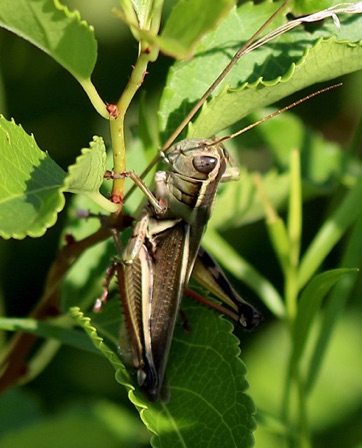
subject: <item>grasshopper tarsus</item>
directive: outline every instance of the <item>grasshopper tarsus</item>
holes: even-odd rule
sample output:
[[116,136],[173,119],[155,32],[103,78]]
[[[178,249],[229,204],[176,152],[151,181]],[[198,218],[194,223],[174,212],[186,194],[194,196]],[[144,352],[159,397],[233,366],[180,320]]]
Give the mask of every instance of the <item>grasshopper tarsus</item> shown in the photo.
[[108,298],[109,292],[110,283],[115,275],[115,274],[117,267],[118,262],[115,260],[113,260],[111,265],[109,265],[106,271],[104,280],[102,284],[103,288],[103,291],[100,297],[96,299],[95,303],[93,307],[93,311],[97,313],[101,312],[102,309],[104,304],[106,303]]
[[191,333],[192,330],[190,325],[189,324],[188,318],[184,310],[182,309],[180,309],[181,320],[181,324],[183,329],[186,333]]

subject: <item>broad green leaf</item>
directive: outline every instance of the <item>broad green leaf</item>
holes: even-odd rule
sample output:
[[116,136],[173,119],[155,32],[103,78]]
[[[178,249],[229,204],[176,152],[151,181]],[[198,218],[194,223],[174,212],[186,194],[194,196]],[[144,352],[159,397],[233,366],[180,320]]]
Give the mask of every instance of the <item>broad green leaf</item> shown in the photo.
[[48,154],[40,150],[33,137],[28,135],[21,127],[16,125],[13,121],[9,122],[4,117],[0,117],[0,143],[1,149],[0,180],[0,235],[5,238],[14,238],[21,239],[27,236],[38,237],[44,234],[47,228],[51,227],[56,221],[58,212],[64,207],[65,200],[61,189],[65,176],[64,171],[52,160]]
[[304,349],[306,345],[312,324],[315,319],[320,308],[323,299],[334,284],[342,277],[348,273],[355,272],[358,270],[354,269],[334,269],[334,270],[323,272],[312,279],[305,288],[301,296],[298,308],[297,316],[295,322],[293,332],[293,355],[292,362],[298,362],[302,355]]
[[[272,103],[292,93],[317,82],[328,80],[362,68],[362,47],[360,43],[353,43],[362,39],[362,15],[347,16],[341,15],[342,28],[339,32],[331,19],[327,20],[321,29],[311,33],[299,28],[289,32],[276,40],[243,56],[216,91],[213,98],[205,105],[194,123],[187,134],[194,137],[208,137],[226,128],[254,110]],[[272,13],[278,5],[266,2],[259,5],[248,3],[231,12],[215,31],[202,41],[194,58],[190,61],[176,63],[170,71],[165,91],[161,101],[160,120],[160,128],[164,139],[179,124],[194,103],[198,100],[220,73],[235,52],[258,28]],[[287,21],[285,17],[288,7],[284,15],[280,14],[273,24],[273,28]]]
[[[231,333],[232,325],[213,312],[202,308],[198,305],[185,300],[187,306],[183,307],[187,315],[191,331],[186,333],[181,325],[176,328],[167,370],[167,379],[171,395],[170,403],[149,403],[143,396],[130,382],[127,372],[121,367],[121,363],[114,353],[106,347],[103,340],[97,335],[96,328],[103,333],[105,328],[101,322],[101,314],[97,325],[96,319],[91,322],[77,309],[72,309],[72,314],[88,333],[94,343],[103,353],[117,370],[116,377],[119,382],[127,387],[131,400],[139,410],[143,421],[152,433],[157,434],[153,440],[153,446],[177,447],[181,442],[189,446],[198,446],[200,438],[210,445],[244,447],[252,446],[253,441],[252,432],[255,428],[254,414],[255,409],[250,398],[244,394],[247,387],[245,379],[246,368],[239,358],[238,340]],[[186,418],[184,412],[185,406],[188,410]],[[199,438],[194,440],[195,430]]]
[[71,12],[58,0],[2,0],[0,7],[0,25],[27,40],[48,54],[67,70],[80,82],[89,79],[95,65],[97,56],[97,45],[92,27],[82,20],[78,12]]
[[[294,0],[293,5],[295,9],[296,13],[296,15],[304,15],[313,13],[317,11],[325,9],[331,6],[332,2],[329,0]],[[337,0],[332,3],[336,4],[340,4],[341,2]]]
[[179,0],[173,8],[167,20],[160,37],[156,38],[156,42],[164,53],[180,59],[191,56],[200,40],[206,33],[215,28],[217,24],[226,13],[231,9],[234,4],[234,0],[220,0],[216,2],[208,0],[194,0],[191,2],[187,0]]
[[191,331],[187,333],[179,325],[176,329],[167,370],[167,375],[171,396],[170,403],[155,405],[141,412],[142,419],[152,431],[156,433],[152,440],[152,446],[159,447],[200,446],[200,440],[204,446],[248,447],[253,445],[252,432],[255,428],[254,414],[256,410],[249,396],[243,394],[248,386],[245,380],[246,369],[239,357],[238,340],[231,333],[232,325],[213,312],[194,304],[188,305],[185,299],[183,309],[187,316]]

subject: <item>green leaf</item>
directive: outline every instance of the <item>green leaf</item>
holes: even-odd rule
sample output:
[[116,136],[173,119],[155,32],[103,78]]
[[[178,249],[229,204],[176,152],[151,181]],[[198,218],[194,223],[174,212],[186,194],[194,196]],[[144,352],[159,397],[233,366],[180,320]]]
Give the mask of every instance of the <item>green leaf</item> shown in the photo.
[[94,136],[89,148],[83,148],[80,156],[77,157],[75,164],[69,167],[69,173],[64,182],[64,191],[71,192],[77,194],[83,194],[102,206],[108,211],[113,212],[117,210],[118,206],[112,203],[99,193],[99,189],[103,183],[107,157],[104,143],[102,137]]
[[358,269],[334,269],[323,273],[316,276],[308,283],[301,296],[298,308],[297,316],[295,321],[293,335],[293,355],[292,360],[297,363],[300,358],[306,345],[312,324],[321,306],[322,300],[326,295],[332,286],[341,278],[348,273],[354,272]]
[[82,20],[78,12],[71,12],[57,0],[2,0],[0,7],[0,25],[27,40],[48,54],[67,70],[79,81],[88,80],[95,66],[97,55],[97,46],[92,27]]
[[[132,5],[137,15],[139,25],[141,29],[149,29],[152,19],[153,8],[156,6],[154,0],[132,0]],[[127,1],[122,0],[121,3],[122,7],[124,8]]]
[[81,194],[90,195],[95,192],[98,192],[103,180],[106,164],[106,149],[102,138],[95,136],[90,144],[90,148],[83,148],[81,151],[81,155],[76,158],[76,163],[68,168],[69,173],[64,182],[65,190],[77,194]]
[[[339,32],[331,19],[326,21],[322,28],[312,33],[299,28],[289,32],[276,40],[243,56],[214,94],[214,98],[206,104],[189,130],[188,136],[205,138],[221,131],[256,109],[270,104],[292,93],[317,82],[328,80],[349,72],[362,68],[362,43],[350,43],[362,40],[362,16],[341,16],[342,27]],[[190,61],[177,63],[171,68],[161,103],[160,117],[160,127],[164,140],[176,127],[186,114],[217,77],[236,51],[258,28],[272,13],[278,5],[267,3],[256,5],[248,2],[230,13],[210,35],[202,41],[194,58]],[[287,21],[285,15],[288,11],[284,15],[280,14],[273,24],[273,28]]]
[[0,328],[9,331],[14,331],[30,333],[43,338],[52,339],[56,340],[62,343],[75,348],[85,350],[94,353],[99,353],[89,342],[89,338],[87,338],[85,334],[69,327],[74,323],[71,321],[63,319],[61,322],[54,321],[44,322],[29,318],[0,318]]
[[33,137],[26,134],[24,130],[12,121],[10,122],[0,116],[0,145],[2,149],[2,162],[0,166],[0,235],[5,238],[14,238],[21,239],[27,236],[38,237],[44,234],[47,228],[51,227],[56,221],[58,212],[63,209],[65,201],[61,189],[65,176],[64,171],[52,160],[48,154],[40,150]]
[[181,59],[191,56],[200,40],[206,33],[215,28],[218,23],[225,14],[231,9],[234,4],[234,0],[221,0],[214,2],[207,0],[194,0],[191,2],[187,0],[179,0],[173,8],[171,13],[168,18],[160,37],[155,40],[163,52],[174,57]]
[[[95,324],[98,330],[102,327],[102,313],[92,322],[74,307],[70,312],[87,332],[92,341],[102,352],[117,370],[116,377],[119,382],[127,387],[130,399],[139,410],[143,421],[151,432],[158,435],[153,438],[153,446],[177,447],[182,443],[188,446],[199,446],[200,437],[209,445],[220,446],[250,447],[253,443],[252,432],[255,428],[254,414],[255,408],[250,398],[244,393],[248,386],[245,380],[246,369],[239,357],[238,339],[231,334],[232,325],[213,312],[185,300],[187,306],[183,307],[192,330],[186,334],[181,325],[176,328],[167,369],[167,379],[171,395],[170,403],[149,403],[139,391],[135,389],[116,354],[106,346],[102,338],[97,335]],[[185,406],[188,410],[186,418],[184,412]],[[198,435],[197,442],[194,438],[195,431]]]
[[167,376],[171,394],[171,398],[169,404],[156,404],[141,412],[142,419],[151,431],[156,433],[152,440],[152,446],[158,447],[200,446],[200,440],[203,446],[248,447],[253,446],[252,432],[255,428],[254,412],[255,408],[250,398],[244,393],[248,386],[245,380],[246,369],[239,357],[238,340],[231,333],[232,325],[212,311],[202,308],[197,304],[186,305],[185,299],[183,309],[187,316],[191,331],[187,333],[179,325],[175,332],[167,370]]

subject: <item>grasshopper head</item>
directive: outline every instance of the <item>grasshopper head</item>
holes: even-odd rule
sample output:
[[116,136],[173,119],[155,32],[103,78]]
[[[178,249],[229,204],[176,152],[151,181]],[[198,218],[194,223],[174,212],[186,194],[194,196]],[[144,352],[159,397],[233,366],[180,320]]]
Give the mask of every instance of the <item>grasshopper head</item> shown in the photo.
[[167,160],[172,167],[174,172],[178,173],[182,177],[199,180],[219,180],[225,171],[228,155],[223,145],[219,144],[213,145],[213,141],[208,139],[185,139],[173,145],[167,155]]

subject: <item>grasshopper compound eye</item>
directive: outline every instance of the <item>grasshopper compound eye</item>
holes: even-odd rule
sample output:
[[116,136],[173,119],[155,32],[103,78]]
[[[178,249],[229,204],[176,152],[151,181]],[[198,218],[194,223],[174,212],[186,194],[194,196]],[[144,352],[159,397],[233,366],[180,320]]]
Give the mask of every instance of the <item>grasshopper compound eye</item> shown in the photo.
[[196,156],[193,158],[193,162],[192,162],[195,169],[199,172],[205,174],[207,174],[213,171],[217,165],[218,161],[218,159],[214,157],[210,156],[202,155],[200,156]]

